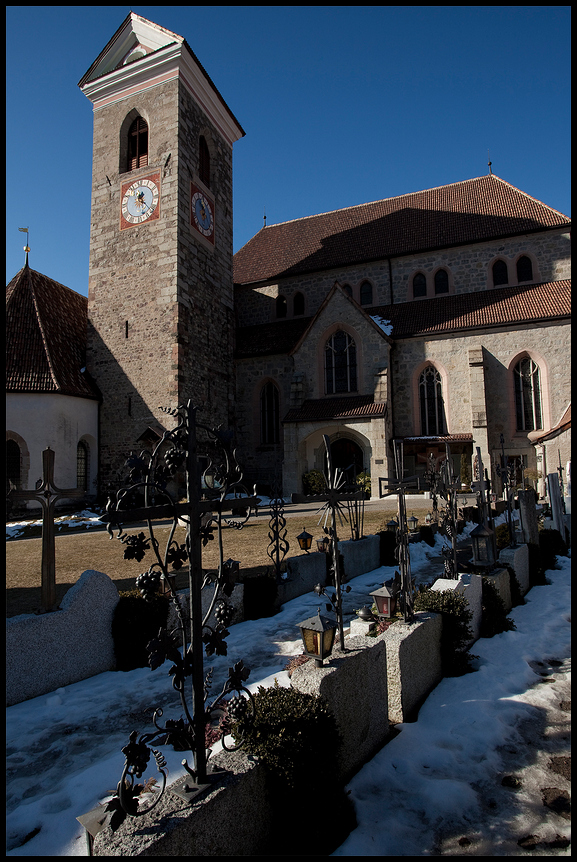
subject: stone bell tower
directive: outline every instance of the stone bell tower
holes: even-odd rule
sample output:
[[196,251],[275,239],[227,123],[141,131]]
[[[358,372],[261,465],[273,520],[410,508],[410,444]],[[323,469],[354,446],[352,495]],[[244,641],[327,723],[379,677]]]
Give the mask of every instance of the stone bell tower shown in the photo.
[[201,408],[202,422],[229,425],[234,402],[233,347],[232,200],[232,145],[245,134],[184,38],[131,12],[78,84],[94,106],[93,160],[88,311],[88,370],[102,393],[100,474],[102,488],[128,455],[164,428],[173,427],[174,420],[158,408],[174,408],[190,399]]

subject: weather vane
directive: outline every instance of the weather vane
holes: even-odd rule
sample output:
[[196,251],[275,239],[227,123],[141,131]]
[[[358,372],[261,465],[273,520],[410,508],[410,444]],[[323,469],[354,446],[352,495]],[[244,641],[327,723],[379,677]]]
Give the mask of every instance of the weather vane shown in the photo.
[[28,262],[28,254],[30,251],[28,240],[29,229],[27,227],[25,228],[19,228],[19,231],[22,232],[26,233],[27,237],[26,244],[24,247],[24,250],[26,254],[26,265]]

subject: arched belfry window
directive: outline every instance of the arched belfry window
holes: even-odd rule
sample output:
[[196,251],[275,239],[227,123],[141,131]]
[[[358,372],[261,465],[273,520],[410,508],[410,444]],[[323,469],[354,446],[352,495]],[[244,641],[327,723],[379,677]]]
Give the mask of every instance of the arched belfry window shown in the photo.
[[370,282],[364,281],[360,287],[360,304],[364,306],[369,306],[373,304],[373,288]]
[[279,421],[279,392],[277,386],[272,382],[268,382],[262,387],[260,398],[260,430],[261,444],[267,445],[271,445],[279,443],[280,422]]
[[525,255],[518,259],[516,267],[517,269],[517,282],[528,282],[533,281],[533,271],[531,259]]
[[148,165],[148,126],[145,120],[141,117],[137,117],[131,125],[128,134],[128,160],[127,169],[130,171]]
[[343,330],[337,330],[327,341],[325,347],[325,388],[326,394],[357,392],[357,364],[356,347],[354,339]]
[[525,356],[514,366],[514,381],[516,416],[516,428],[520,431],[529,431],[542,428],[541,385],[539,367],[530,357]]
[[413,298],[426,297],[427,293],[427,289],[426,278],[423,273],[417,273],[413,278]]
[[305,297],[301,292],[297,292],[294,297],[293,302],[293,314],[296,316],[304,315],[305,311]]
[[77,446],[77,488],[88,492],[89,478],[89,453],[87,444],[81,440]]
[[210,152],[205,138],[202,135],[199,140],[199,177],[201,181],[206,187],[210,188]]
[[449,293],[449,280],[447,271],[443,269],[439,269],[435,274],[434,279],[434,287],[435,295]]
[[493,281],[493,286],[507,285],[509,280],[508,277],[508,270],[506,262],[500,259],[494,262],[492,269]]
[[434,366],[428,365],[421,373],[419,379],[419,395],[421,422],[421,435],[426,436],[438,436],[446,433],[441,375]]

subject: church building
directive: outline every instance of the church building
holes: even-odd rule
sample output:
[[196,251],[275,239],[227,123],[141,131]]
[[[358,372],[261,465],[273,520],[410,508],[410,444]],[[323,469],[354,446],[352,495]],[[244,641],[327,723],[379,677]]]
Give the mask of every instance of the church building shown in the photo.
[[[25,267],[7,289],[9,340],[7,447],[11,483],[26,488],[39,477],[43,444],[56,449],[56,469],[76,470],[84,444],[89,454],[87,493],[106,493],[129,451],[153,445],[174,420],[167,411],[191,399],[202,411],[203,422],[234,429],[247,482],[265,489],[280,480],[285,495],[302,490],[306,473],[325,469],[323,435],[330,437],[332,461],[351,475],[368,474],[373,496],[379,496],[379,479],[393,476],[393,441],[402,440],[408,475],[423,476],[431,455],[438,465],[449,442],[456,475],[470,481],[478,447],[496,489],[502,443],[521,480],[550,472],[570,460],[570,219],[492,175],[264,227],[234,257],[232,249],[232,147],[245,133],[184,38],[131,12],[78,84],[94,106],[92,203],[88,300],[63,287],[42,293],[50,279]],[[64,364],[42,321],[50,319],[76,326],[74,339],[61,332],[61,342],[78,345]],[[24,414],[17,398],[38,405]],[[70,379],[57,376],[66,365]],[[46,396],[61,399],[49,407]]]

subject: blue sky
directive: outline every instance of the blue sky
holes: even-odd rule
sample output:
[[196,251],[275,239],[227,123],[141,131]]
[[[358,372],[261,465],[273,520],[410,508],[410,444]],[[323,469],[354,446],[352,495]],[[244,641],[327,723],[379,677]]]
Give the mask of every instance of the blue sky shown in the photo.
[[[488,150],[495,174],[565,214],[570,215],[570,6],[213,6],[135,6],[131,10],[185,37],[247,134],[234,147],[234,247],[236,251],[262,227],[265,208],[267,225],[487,174]],[[29,227],[30,266],[86,295],[88,280],[92,135],[92,106],[76,85],[130,11],[128,6],[7,6],[7,282],[23,266],[25,237],[17,228]]]

